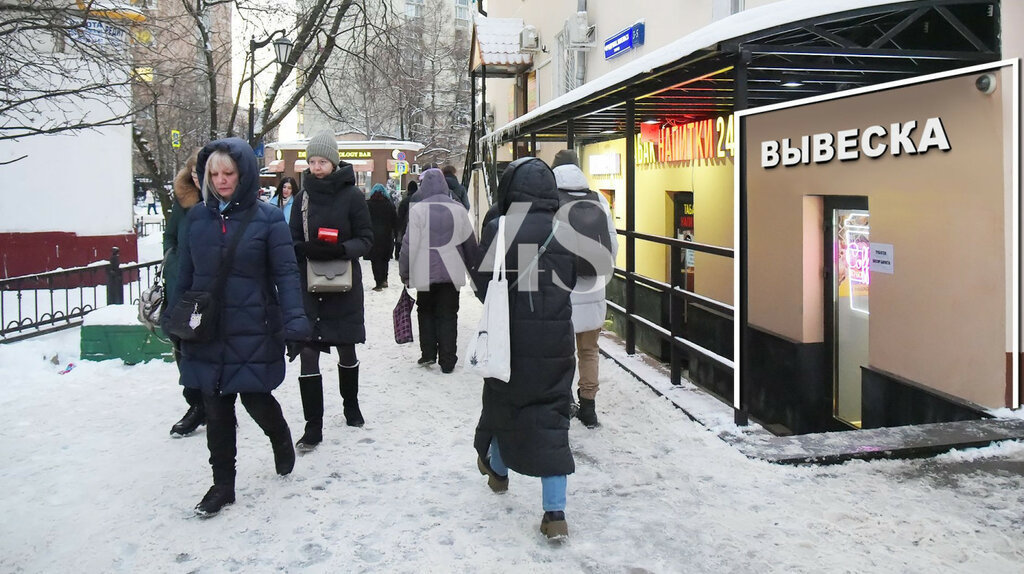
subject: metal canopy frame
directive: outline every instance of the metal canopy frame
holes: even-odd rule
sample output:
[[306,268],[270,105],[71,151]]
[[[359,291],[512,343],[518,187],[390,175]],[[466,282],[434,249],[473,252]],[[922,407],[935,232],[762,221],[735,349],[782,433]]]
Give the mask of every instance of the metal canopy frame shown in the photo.
[[[998,0],[922,0],[847,11],[779,26],[729,40],[569,104],[518,126],[514,133],[500,130],[489,137],[494,145],[532,137],[539,141],[571,141],[580,144],[625,137],[627,119],[626,102],[635,101],[634,127],[645,120],[682,124],[727,114],[740,110],[826,94],[1000,59],[1000,8]],[[743,69],[747,101],[740,107],[736,98],[737,72]],[[747,66],[736,66],[743,59]]]
[[[568,147],[612,139],[625,139],[625,156],[632,159],[640,123],[681,124],[725,115],[739,111],[1000,60],[1000,0],[920,0],[846,11],[778,26],[728,40],[689,54],[672,63],[631,78],[514,126],[487,134],[474,116],[470,150],[481,150],[480,162],[493,189],[497,172],[496,145],[527,139],[534,154],[537,141],[566,142]],[[679,381],[681,348],[697,352],[721,368],[735,372],[736,365],[727,357],[718,357],[679,336],[675,322],[669,332],[636,314],[636,283],[650,284],[652,280],[636,274],[636,240],[669,244],[677,260],[682,248],[714,253],[713,247],[673,238],[653,238],[636,233],[635,163],[627,159],[625,166],[625,229],[617,232],[625,237],[625,269],[615,270],[625,281],[625,308],[614,307],[626,317],[624,342],[627,353],[635,353],[637,324],[653,329],[670,342],[673,383]],[[745,172],[739,168],[738,267],[746,269]],[[747,402],[742,395],[733,397],[736,423],[747,424]],[[674,284],[668,286],[670,312],[677,299],[698,296]],[[745,274],[739,274],[738,299],[745,302],[747,290]],[[746,324],[746,306],[741,304],[736,322]],[[735,160],[740,164],[745,160],[742,146]]]

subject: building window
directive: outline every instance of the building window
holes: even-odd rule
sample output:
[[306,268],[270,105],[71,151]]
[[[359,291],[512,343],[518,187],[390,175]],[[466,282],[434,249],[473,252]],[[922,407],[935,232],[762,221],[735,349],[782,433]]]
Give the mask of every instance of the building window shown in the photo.
[[470,17],[469,6],[469,0],[454,0],[455,6],[455,13],[456,25],[461,26],[468,26]]
[[424,0],[406,0],[405,7],[405,13],[406,17],[411,19],[416,18],[422,18],[423,14],[423,10]]

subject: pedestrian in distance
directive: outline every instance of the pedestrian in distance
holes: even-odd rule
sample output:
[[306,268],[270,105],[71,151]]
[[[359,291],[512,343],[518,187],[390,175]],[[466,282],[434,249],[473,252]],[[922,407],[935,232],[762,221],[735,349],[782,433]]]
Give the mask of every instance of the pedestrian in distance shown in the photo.
[[590,190],[574,151],[566,149],[558,152],[553,160],[553,170],[562,206],[558,214],[576,233],[580,247],[577,251],[577,282],[571,296],[572,306],[572,318],[575,334],[579,375],[578,395],[579,406],[575,416],[588,428],[600,426],[596,411],[596,396],[599,386],[599,354],[598,339],[606,317],[606,286],[611,277],[618,246],[614,223],[607,200],[600,193]]
[[[201,201],[199,177],[196,171],[196,164],[199,148],[190,155],[185,164],[177,174],[173,183],[174,195],[172,199],[172,209],[164,231],[163,240],[164,258],[162,272],[165,294],[163,311],[169,308],[173,308],[176,301],[171,299],[176,290],[180,260],[179,254],[188,236],[188,212]],[[171,427],[170,435],[176,439],[190,435],[206,422],[205,412],[201,389],[183,386],[182,393],[188,405],[188,411]],[[181,355],[179,345],[176,341],[172,350],[176,365],[180,366]]]
[[391,200],[384,185],[378,183],[373,186],[367,203],[370,215],[373,232],[373,244],[366,258],[370,260],[375,283],[374,291],[380,291],[388,287],[387,279],[389,263],[392,257],[392,247],[395,243],[397,232],[397,214],[394,204]]
[[[276,209],[258,199],[258,166],[250,145],[237,137],[209,142],[198,154],[197,165],[204,202],[193,207],[188,214],[188,234],[181,244],[179,277],[172,300],[178,301],[186,290],[213,291],[223,270],[226,276],[218,296],[219,311],[218,330],[210,341],[181,341],[181,384],[202,390],[207,426],[207,439],[214,484],[194,509],[199,516],[210,517],[235,500],[236,415],[234,402],[239,395],[246,410],[270,440],[277,474],[288,475],[296,462],[290,431],[279,404],[271,394],[284,380],[284,341],[309,338],[310,328],[302,307],[298,273],[288,227]],[[223,259],[231,244],[236,246],[231,264],[225,270]]]
[[[295,199],[296,211],[289,224],[299,262],[305,310],[313,325],[313,334],[309,342],[296,342],[290,348],[289,357],[300,356],[299,384],[306,429],[296,445],[301,452],[308,452],[322,442],[324,405],[322,376],[319,365],[320,355],[335,347],[338,353],[339,390],[343,400],[343,412],[348,426],[362,427],[365,422],[358,403],[359,365],[354,344],[365,342],[364,297],[359,259],[369,253],[373,240],[373,229],[365,196],[355,185],[355,172],[352,165],[340,160],[333,132],[325,131],[312,136],[307,146],[308,169],[302,173],[300,190]],[[346,292],[310,293],[306,278],[306,260],[351,260],[352,288]]]
[[280,181],[277,187],[277,191],[271,201],[275,205],[282,210],[286,222],[289,222],[295,195],[299,189],[295,179],[290,177],[283,177]]
[[398,259],[401,251],[401,244],[407,229],[409,216],[409,207],[412,196],[418,191],[418,181],[411,181],[397,207],[397,239],[395,245],[395,258]]
[[[508,272],[509,292],[511,375],[507,383],[494,378],[484,378],[482,410],[474,438],[478,469],[488,477],[488,486],[496,493],[507,491],[509,483],[508,470],[541,478],[543,514],[539,530],[550,539],[560,539],[569,535],[565,516],[567,477],[575,468],[568,436],[572,386],[575,366],[570,294],[575,282],[575,254],[558,237],[572,238],[571,230],[557,235],[559,199],[553,171],[541,160],[527,156],[509,164],[502,175],[496,201],[486,215],[481,236],[480,252],[485,254],[472,275],[479,299],[484,300],[495,256],[504,257]],[[500,215],[506,216],[505,235],[507,247],[505,255],[488,252],[496,236]],[[534,257],[524,260],[519,257],[532,251]]]
[[147,215],[151,214],[156,215],[159,213],[157,209],[157,199],[154,190],[150,189],[146,189],[145,195],[145,199],[147,206]]
[[467,211],[470,209],[470,203],[468,197],[468,193],[466,189],[458,180],[456,176],[456,168],[450,164],[446,164],[442,169],[447,185],[450,191],[450,196],[454,199],[459,202],[465,207]]
[[421,356],[417,362],[421,365],[438,363],[443,373],[452,373],[457,362],[457,337],[459,302],[459,290],[466,283],[467,261],[473,262],[478,259],[476,238],[466,209],[462,204],[449,197],[447,185],[442,172],[436,169],[427,169],[421,176],[420,184],[410,203],[407,230],[403,237],[399,263],[400,276],[404,284],[417,290],[416,302]]

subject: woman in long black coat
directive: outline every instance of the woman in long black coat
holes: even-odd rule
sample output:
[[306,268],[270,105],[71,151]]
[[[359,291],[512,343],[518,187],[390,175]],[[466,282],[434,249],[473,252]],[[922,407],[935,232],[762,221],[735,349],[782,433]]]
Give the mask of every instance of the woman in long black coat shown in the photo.
[[[496,493],[508,489],[508,468],[524,475],[542,477],[544,515],[540,530],[552,538],[568,535],[564,512],[566,497],[566,476],[574,471],[574,462],[568,439],[572,385],[575,371],[575,345],[570,294],[575,283],[575,257],[565,245],[572,237],[570,229],[555,233],[555,216],[559,202],[553,171],[538,158],[523,158],[510,164],[503,174],[498,191],[498,200],[485,217],[480,252],[486,254],[473,275],[478,297],[484,300],[495,254],[489,252],[498,228],[498,216],[506,214],[506,267],[508,271],[511,348],[511,374],[509,382],[488,378],[484,380],[481,414],[474,441],[480,471],[488,476],[488,484]],[[520,261],[518,256],[521,245],[534,245],[538,252],[531,280],[512,286],[517,280],[517,269],[530,267],[531,260]]]
[[[181,341],[180,384],[202,391],[207,425],[207,437],[214,484],[194,510],[203,517],[215,514],[226,504],[234,502],[236,439],[235,397],[241,395],[241,403],[271,441],[277,473],[290,474],[296,460],[290,432],[279,405],[270,392],[283,382],[285,341],[307,339],[310,328],[303,311],[296,262],[288,228],[278,209],[258,200],[258,166],[250,145],[237,137],[210,142],[199,153],[196,167],[201,179],[204,201],[189,210],[187,237],[179,238],[180,260],[178,280],[170,300],[178,302],[186,291],[213,291],[223,269],[228,274],[218,299],[220,310],[217,335],[210,341]],[[241,232],[230,268],[224,269],[224,253]]]
[[[302,175],[301,189],[295,198],[289,223],[299,263],[305,310],[313,325],[313,335],[309,342],[299,344],[301,361],[299,382],[306,430],[296,445],[300,451],[310,451],[322,441],[323,417],[323,386],[319,363],[320,354],[335,346],[339,355],[338,372],[340,393],[343,399],[343,411],[348,426],[363,426],[364,420],[358,403],[359,365],[354,344],[365,342],[364,297],[359,259],[369,252],[373,241],[373,230],[364,194],[355,186],[355,173],[352,165],[340,160],[333,132],[321,132],[312,137],[307,147],[307,162],[310,166]],[[306,260],[351,260],[352,275],[352,290],[345,292],[310,293],[306,281]],[[337,234],[335,238],[320,239],[322,231]]]
[[367,257],[370,261],[375,282],[374,291],[380,291],[387,287],[388,268],[392,255],[392,247],[396,241],[397,227],[397,213],[394,205],[388,196],[385,186],[379,183],[374,185],[367,203],[371,219],[373,231],[373,245]]

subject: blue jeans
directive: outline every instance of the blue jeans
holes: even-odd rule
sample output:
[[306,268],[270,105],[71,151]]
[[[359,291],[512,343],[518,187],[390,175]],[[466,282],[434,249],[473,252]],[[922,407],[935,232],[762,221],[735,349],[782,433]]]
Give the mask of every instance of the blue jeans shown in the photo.
[[[566,505],[567,475],[557,475],[541,477],[542,485],[542,503],[544,511],[564,511]],[[496,438],[492,438],[489,450],[490,466],[497,474],[507,476],[508,470],[501,458],[500,452]]]

